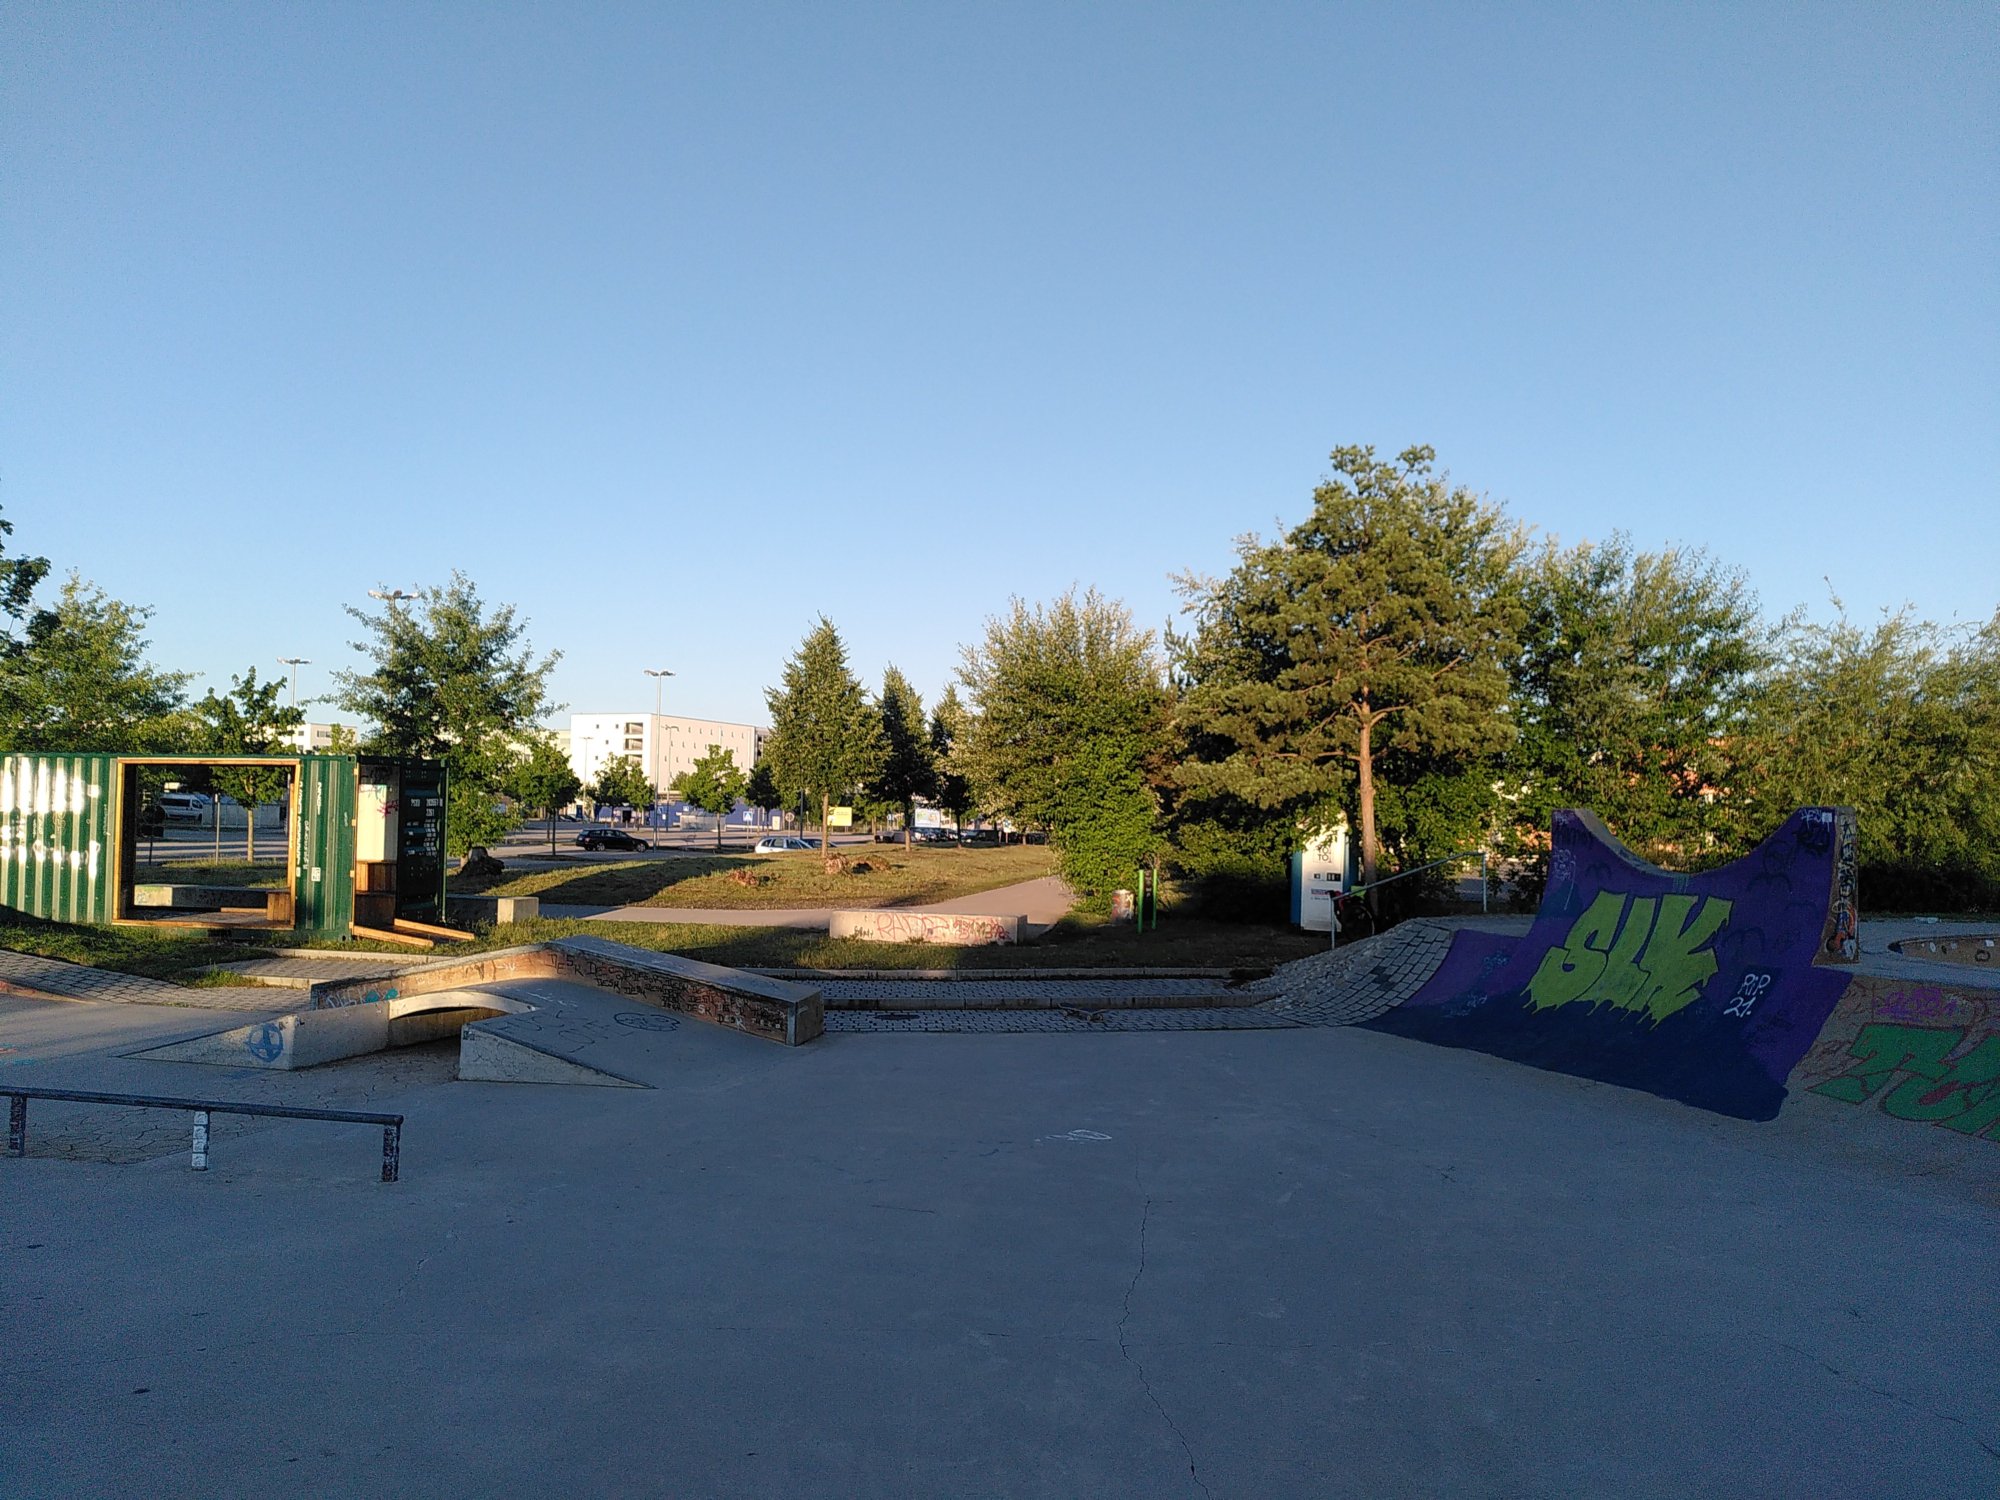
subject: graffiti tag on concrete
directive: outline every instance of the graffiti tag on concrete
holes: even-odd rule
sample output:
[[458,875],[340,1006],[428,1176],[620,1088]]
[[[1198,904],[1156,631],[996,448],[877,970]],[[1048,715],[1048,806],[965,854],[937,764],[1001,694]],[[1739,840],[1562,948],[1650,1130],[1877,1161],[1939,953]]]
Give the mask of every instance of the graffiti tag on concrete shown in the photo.
[[1657,1023],[1693,1002],[1719,965],[1708,947],[1727,922],[1733,903],[1726,899],[1678,894],[1641,897],[1602,891],[1572,926],[1563,944],[1548,950],[1527,989],[1527,998],[1536,1011],[1578,1002],[1646,1012]]
[[[1899,1119],[1931,1123],[1968,1135],[2000,1138],[2000,1035],[1990,1035],[1962,1056],[1952,1057],[1973,1028],[1946,1028],[1872,1022],[1862,1027],[1847,1049],[1855,1064],[1846,1072],[1814,1087],[1811,1092],[1849,1103],[1861,1103],[1879,1095],[1881,1112]],[[1899,1075],[1905,1075],[1900,1083],[1890,1086]]]

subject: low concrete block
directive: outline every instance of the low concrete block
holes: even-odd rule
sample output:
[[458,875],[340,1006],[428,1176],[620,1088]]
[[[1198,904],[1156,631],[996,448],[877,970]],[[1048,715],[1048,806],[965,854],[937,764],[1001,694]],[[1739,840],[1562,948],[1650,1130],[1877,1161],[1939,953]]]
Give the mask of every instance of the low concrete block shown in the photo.
[[447,897],[447,915],[459,921],[492,923],[496,925],[533,920],[539,917],[539,897],[500,897],[451,895]]
[[134,1054],[161,1060],[291,1071],[392,1048],[448,1037],[471,1021],[527,1009],[522,1003],[490,995],[441,992],[319,1010],[307,1010]]
[[828,933],[833,938],[850,937],[882,942],[919,942],[961,946],[1023,943],[1027,937],[1027,917],[1015,916],[915,912],[892,909],[831,912]]

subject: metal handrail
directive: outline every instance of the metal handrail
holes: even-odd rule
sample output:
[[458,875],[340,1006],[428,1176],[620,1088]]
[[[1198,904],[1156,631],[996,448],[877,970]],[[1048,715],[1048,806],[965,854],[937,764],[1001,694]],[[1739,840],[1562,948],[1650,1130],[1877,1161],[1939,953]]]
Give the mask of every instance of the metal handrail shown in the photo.
[[1482,868],[1482,910],[1487,910],[1487,897],[1484,884],[1488,869],[1489,854],[1484,849],[1458,852],[1411,869],[1402,871],[1364,886],[1358,886],[1343,894],[1350,898],[1427,870],[1476,856],[1480,859]]
[[1333,922],[1329,938],[1329,947],[1337,946],[1339,927],[1339,906],[1354,898],[1398,880],[1432,869],[1476,856],[1481,862],[1481,895],[1482,913],[1489,912],[1489,855],[1485,849],[1457,852],[1342,893],[1336,900]]
[[380,1125],[384,1127],[381,1182],[398,1182],[402,1115],[263,1104],[22,1086],[0,1083],[0,1093],[10,1098],[7,1156],[22,1157],[26,1148],[26,1105],[29,1098],[66,1102],[95,1103],[129,1107],[193,1110],[192,1170],[207,1170],[209,1115],[222,1113]]

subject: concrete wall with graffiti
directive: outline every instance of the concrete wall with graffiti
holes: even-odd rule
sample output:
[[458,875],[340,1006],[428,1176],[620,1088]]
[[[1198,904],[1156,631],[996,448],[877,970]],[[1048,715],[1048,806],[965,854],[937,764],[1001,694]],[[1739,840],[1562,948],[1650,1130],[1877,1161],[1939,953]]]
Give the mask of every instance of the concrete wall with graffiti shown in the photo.
[[1744,1119],[1772,1119],[1788,1098],[1787,1080],[1821,1033],[1849,982],[1844,966],[1858,956],[1854,816],[1847,808],[1803,808],[1746,858],[1700,875],[1675,875],[1638,860],[1591,814],[1567,810],[1556,814],[1550,883],[1533,928],[1519,940],[1470,931],[1461,933],[1442,967],[1415,997],[1365,1025],[1441,1044],[1473,1048],[1526,1063],[1636,1088]]

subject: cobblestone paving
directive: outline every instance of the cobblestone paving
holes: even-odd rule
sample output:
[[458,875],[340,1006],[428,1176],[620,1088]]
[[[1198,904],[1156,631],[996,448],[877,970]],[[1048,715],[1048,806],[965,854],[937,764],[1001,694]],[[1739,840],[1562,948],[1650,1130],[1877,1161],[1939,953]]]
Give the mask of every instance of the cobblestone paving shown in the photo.
[[826,1012],[825,1029],[830,1033],[871,1032],[993,1033],[1022,1032],[1128,1032],[1290,1029],[1301,1023],[1257,1007],[1191,1007],[1171,1009],[1123,1009],[1097,1010],[1075,1007],[1059,1009],[921,1010],[839,1010]]
[[[24,992],[65,998],[132,1003],[210,1006],[209,996],[227,993],[215,990],[195,990],[159,980],[0,949],[0,982]],[[243,1008],[268,1009],[261,999],[257,1005]]]
[[1185,978],[1065,979],[1053,980],[1011,978],[981,980],[874,979],[861,980],[815,979],[827,1007],[865,1008],[886,1002],[917,1002],[910,1008],[949,1009],[1068,1005],[1090,1008],[1114,1005],[1132,1007],[1147,1001],[1171,1001],[1182,1005],[1204,1000],[1224,1004],[1243,997],[1221,980]]
[[1264,996],[1266,1009],[1304,1024],[1319,1026],[1348,1026],[1387,1012],[1414,994],[1442,966],[1455,928],[1439,921],[1406,921],[1382,936],[1283,965],[1269,977],[1246,987],[1251,993]]

